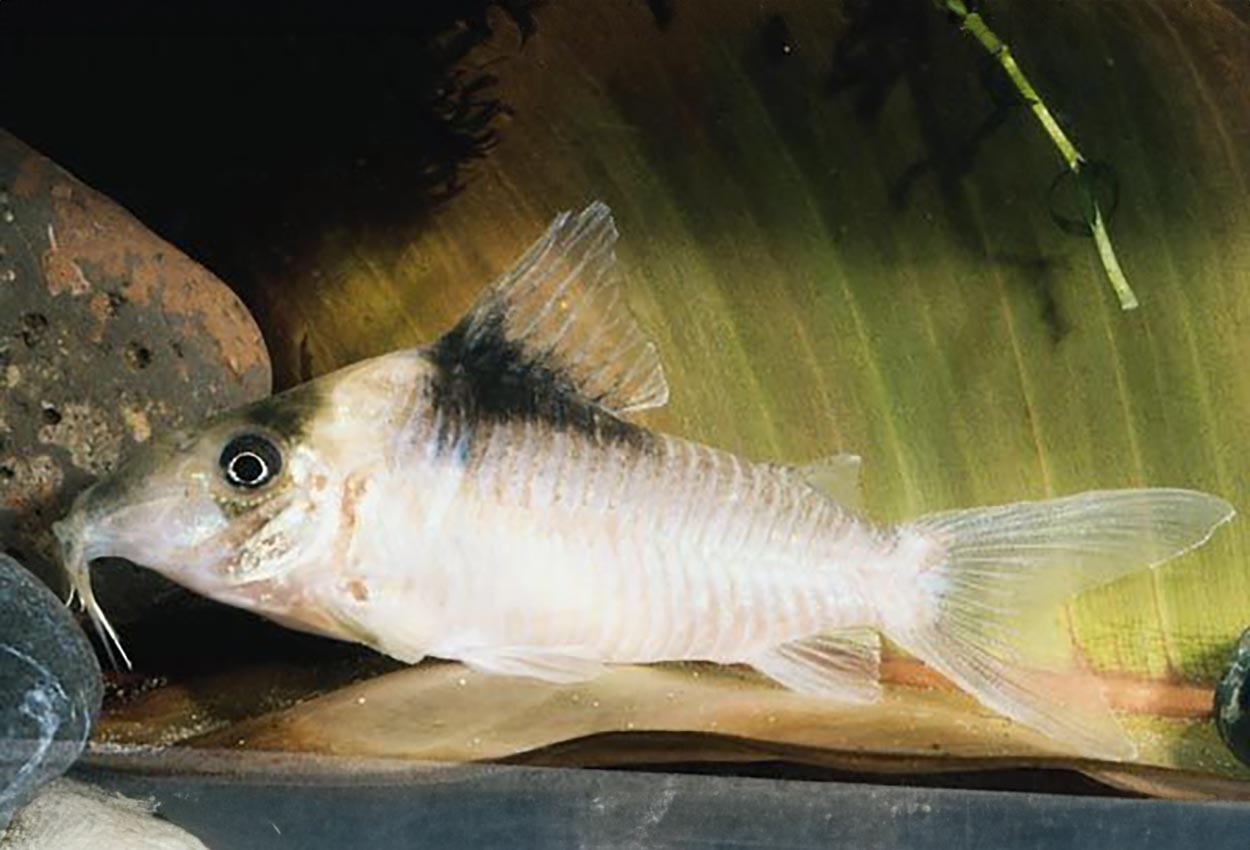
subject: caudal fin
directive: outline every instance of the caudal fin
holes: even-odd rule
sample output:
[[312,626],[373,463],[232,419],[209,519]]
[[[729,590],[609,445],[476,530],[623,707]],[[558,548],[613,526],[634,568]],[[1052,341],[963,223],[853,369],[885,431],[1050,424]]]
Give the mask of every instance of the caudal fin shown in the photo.
[[1076,593],[1135,571],[1160,564],[1202,544],[1236,512],[1226,501],[1199,492],[1169,489],[1090,492],[1054,500],[926,515],[903,529],[926,555],[916,582],[924,595],[920,615],[900,616],[885,625],[891,638],[991,708],[1092,758],[1131,759],[1136,752],[1103,700],[1097,681],[1072,665],[1070,637],[1060,624],[1063,603]]

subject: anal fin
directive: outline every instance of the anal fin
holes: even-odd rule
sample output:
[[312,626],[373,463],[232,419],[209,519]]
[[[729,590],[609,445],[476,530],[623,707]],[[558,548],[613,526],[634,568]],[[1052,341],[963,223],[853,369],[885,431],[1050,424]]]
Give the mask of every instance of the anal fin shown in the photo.
[[607,670],[601,661],[577,653],[573,650],[552,649],[528,647],[490,647],[492,648],[459,653],[458,659],[475,670],[496,675],[527,677],[559,684],[582,682],[596,678]]
[[781,645],[748,661],[755,669],[789,689],[801,693],[845,703],[871,703],[879,700],[880,637],[874,630],[857,628],[836,631]]

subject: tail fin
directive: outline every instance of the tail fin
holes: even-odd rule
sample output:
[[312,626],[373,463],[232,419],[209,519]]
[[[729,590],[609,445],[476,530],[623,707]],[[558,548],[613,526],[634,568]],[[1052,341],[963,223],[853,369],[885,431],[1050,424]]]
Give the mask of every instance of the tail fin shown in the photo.
[[[919,536],[921,548],[931,549],[917,582],[926,597],[921,606],[924,616],[898,616],[899,623],[885,622],[890,637],[994,710],[1095,758],[1130,759],[1136,752],[1104,702],[1096,679],[1074,672],[1071,639],[1060,624],[1063,603],[1074,594],[1138,570],[1163,563],[1204,543],[1235,511],[1227,502],[1206,494],[1187,490],[1150,489],[1092,492],[1055,500],[933,514],[906,525],[902,533]],[[1040,657],[1042,647],[1051,651],[1052,657]]]

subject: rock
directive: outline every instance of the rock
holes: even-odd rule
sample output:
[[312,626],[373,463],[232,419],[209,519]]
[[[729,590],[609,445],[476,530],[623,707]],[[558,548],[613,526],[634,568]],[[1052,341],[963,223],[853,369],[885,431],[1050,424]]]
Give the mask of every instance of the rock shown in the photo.
[[1250,766],[1250,628],[1242,635],[1230,664],[1216,689],[1215,702],[1215,714],[1217,727],[1224,742],[1237,758],[1245,764]]
[[60,779],[48,785],[42,793],[18,813],[0,840],[0,850],[95,850],[105,848],[123,850],[206,850],[205,845],[189,833],[156,816],[154,803],[129,798],[68,779]]
[[92,648],[68,609],[37,579],[10,557],[0,555],[0,827],[45,782],[63,772],[79,756],[100,710],[102,695],[101,672]]
[[[50,528],[82,488],[111,469],[130,448],[149,439],[152,434],[261,397],[270,392],[270,364],[259,330],[239,299],[213,275],[143,227],[136,218],[0,130],[0,549],[7,550],[56,588],[64,590]],[[98,593],[116,621],[129,618],[126,602],[154,595],[151,590],[125,592],[133,578],[124,576],[122,593],[111,590],[106,576]]]

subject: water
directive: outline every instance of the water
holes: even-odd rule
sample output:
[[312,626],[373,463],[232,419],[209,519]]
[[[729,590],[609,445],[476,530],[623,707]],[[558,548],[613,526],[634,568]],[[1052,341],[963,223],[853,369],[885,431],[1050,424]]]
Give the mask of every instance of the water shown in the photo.
[[[670,404],[646,424],[761,459],[800,463],[841,450],[863,455],[866,512],[886,523],[933,510],[1128,486],[1182,486],[1212,491],[1244,507],[1250,470],[1241,442],[1250,413],[1245,344],[1250,237],[1250,11],[1232,2],[1039,4],[1002,0],[982,10],[1066,134],[1095,167],[1092,195],[1074,193],[1059,151],[993,59],[929,1],[718,3],[672,2],[424,3],[387,20],[300,8],[179,10],[138,2],[104,13],[70,0],[10,0],[0,11],[0,73],[7,80],[5,127],[128,209],[239,292],[263,332],[279,389],[380,352],[425,342],[442,333],[558,212],[601,197],[616,214],[630,304],[659,345],[673,392]],[[742,759],[782,758],[844,768],[924,769],[985,763],[1071,765],[1037,739],[975,708],[904,657],[887,658],[885,705],[820,714],[738,671],[703,667],[621,672],[598,684],[555,694],[527,682],[488,680],[440,663],[405,672],[377,657],[186,600],[183,607],[137,613],[124,629],[139,674],[114,678],[100,739],[132,744],[181,740],[406,760],[512,759],[569,766],[711,760],[726,774]],[[1246,772],[1210,722],[1211,693],[1250,614],[1245,530],[1239,521],[1195,556],[1084,596],[1070,608],[1071,629],[1088,664],[1114,687],[1145,767],[1103,778],[1160,793],[1198,777],[1219,795],[1245,794]],[[1141,306],[1125,313],[1086,221],[1097,199],[1116,259]]]

